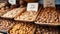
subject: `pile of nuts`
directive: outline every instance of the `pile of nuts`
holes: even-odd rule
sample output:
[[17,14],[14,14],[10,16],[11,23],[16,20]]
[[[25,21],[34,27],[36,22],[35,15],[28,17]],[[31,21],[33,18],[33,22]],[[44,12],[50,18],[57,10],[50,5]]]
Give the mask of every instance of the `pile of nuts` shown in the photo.
[[37,15],[37,12],[33,11],[27,11],[23,13],[21,13],[23,14],[19,16],[15,19],[18,20],[29,21],[34,21]]
[[7,8],[9,7],[4,7],[0,8],[0,16],[1,16],[10,10],[10,9]]
[[57,28],[53,27],[55,28],[51,27],[50,27],[38,26],[36,30],[36,33],[34,34],[58,34],[59,33]]
[[32,24],[30,24],[19,22],[13,26],[13,28],[8,32],[11,34],[33,34],[34,32],[35,26]]
[[39,15],[37,19],[37,22],[42,23],[46,23],[55,24],[59,24],[60,23],[59,16],[58,12],[57,12],[56,8],[51,7],[47,7],[43,9],[42,10]]
[[11,21],[11,20],[0,19],[0,30],[5,30],[7,31],[16,23]]
[[19,15],[20,14],[25,11],[25,8],[17,8],[15,9],[14,9],[8,12],[1,17],[4,17],[9,18],[13,18]]

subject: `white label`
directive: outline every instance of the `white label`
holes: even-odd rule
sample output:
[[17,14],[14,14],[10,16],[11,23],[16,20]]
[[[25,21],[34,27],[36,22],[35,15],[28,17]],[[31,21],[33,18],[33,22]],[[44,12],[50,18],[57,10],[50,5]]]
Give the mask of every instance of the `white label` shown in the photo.
[[36,11],[37,13],[38,9],[38,3],[28,3],[27,7],[27,11]]
[[55,0],[44,0],[44,7],[51,7],[49,6],[54,7],[55,7]]
[[8,0],[8,1],[11,5],[15,5],[16,4],[16,0]]

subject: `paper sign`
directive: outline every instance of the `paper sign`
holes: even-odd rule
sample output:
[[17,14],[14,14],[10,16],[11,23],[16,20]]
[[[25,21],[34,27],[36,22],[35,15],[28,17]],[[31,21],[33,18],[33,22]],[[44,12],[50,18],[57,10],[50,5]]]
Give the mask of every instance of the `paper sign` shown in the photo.
[[38,10],[38,3],[28,3],[27,7],[27,11],[32,11],[30,10],[35,11],[37,12]]
[[8,0],[8,1],[11,5],[15,5],[16,4],[16,0]]
[[55,7],[55,0],[44,0],[44,7],[51,7],[49,6]]

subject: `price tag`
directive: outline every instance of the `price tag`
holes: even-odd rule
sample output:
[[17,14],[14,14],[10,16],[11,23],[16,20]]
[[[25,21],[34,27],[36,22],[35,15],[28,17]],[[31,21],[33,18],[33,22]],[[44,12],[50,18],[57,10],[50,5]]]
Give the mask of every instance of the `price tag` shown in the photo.
[[8,0],[8,1],[11,5],[15,5],[16,4],[16,0]]
[[36,11],[37,13],[38,9],[38,3],[28,3],[27,7],[27,11]]
[[49,6],[54,7],[55,7],[55,0],[44,0],[44,7],[51,7]]

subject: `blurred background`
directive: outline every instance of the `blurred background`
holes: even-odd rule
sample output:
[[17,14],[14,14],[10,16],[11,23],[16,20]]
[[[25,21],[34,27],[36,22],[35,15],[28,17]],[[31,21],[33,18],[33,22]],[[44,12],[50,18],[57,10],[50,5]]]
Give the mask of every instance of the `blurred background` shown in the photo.
[[[55,0],[56,7],[59,9],[60,9],[60,0]],[[43,4],[43,0],[41,0],[37,1],[41,4]]]
[[[60,0],[55,0],[56,7],[60,9]],[[43,0],[38,0],[39,3],[43,5]],[[4,2],[8,0],[0,0],[0,2]]]
[[[55,0],[56,4],[56,5],[60,5],[60,0]],[[38,3],[39,1],[42,5],[43,4],[43,0],[39,0]]]
[[[60,0],[54,0],[56,1],[56,5],[60,5]],[[39,3],[43,4],[43,0],[38,0]],[[0,2],[4,2],[8,0],[0,0]]]

